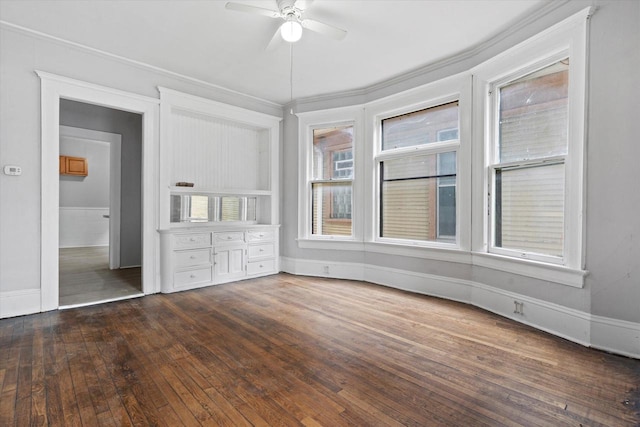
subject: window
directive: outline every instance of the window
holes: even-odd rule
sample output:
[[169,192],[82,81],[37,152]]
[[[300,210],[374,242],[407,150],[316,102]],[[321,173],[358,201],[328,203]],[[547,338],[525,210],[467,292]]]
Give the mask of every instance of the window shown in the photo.
[[352,236],[352,183],[354,171],[353,140],[353,125],[334,127],[326,127],[313,129],[312,175],[310,184],[312,197],[311,220],[311,234],[318,236]]
[[377,158],[380,181],[379,190],[379,237],[385,239],[398,239],[427,242],[432,241],[451,242],[456,240],[456,202],[457,164],[459,108],[456,101],[388,118],[381,120],[381,150]]
[[568,108],[569,58],[564,58],[518,78],[494,85],[495,101],[495,128],[493,141],[494,163],[490,166],[493,190],[492,248],[495,252],[507,254],[516,253],[521,257],[561,261],[564,251],[565,167],[568,150]]

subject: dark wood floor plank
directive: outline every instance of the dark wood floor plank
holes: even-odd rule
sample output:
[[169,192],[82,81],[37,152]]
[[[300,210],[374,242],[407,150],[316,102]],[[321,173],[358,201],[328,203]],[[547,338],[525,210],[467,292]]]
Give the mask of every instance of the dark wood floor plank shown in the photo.
[[636,426],[640,425],[640,361],[588,349],[470,306],[358,282],[280,275],[168,295],[160,295],[72,310],[0,320],[0,425],[103,426],[153,425],[330,426],[352,425],[517,426]]

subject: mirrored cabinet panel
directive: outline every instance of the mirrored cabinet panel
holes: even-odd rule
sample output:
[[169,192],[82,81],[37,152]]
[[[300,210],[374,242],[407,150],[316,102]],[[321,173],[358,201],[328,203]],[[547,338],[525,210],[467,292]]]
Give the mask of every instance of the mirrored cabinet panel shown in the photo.
[[170,223],[196,223],[219,222],[240,222],[255,223],[257,219],[257,197],[235,196],[231,195],[227,196],[188,194],[171,194],[170,201]]

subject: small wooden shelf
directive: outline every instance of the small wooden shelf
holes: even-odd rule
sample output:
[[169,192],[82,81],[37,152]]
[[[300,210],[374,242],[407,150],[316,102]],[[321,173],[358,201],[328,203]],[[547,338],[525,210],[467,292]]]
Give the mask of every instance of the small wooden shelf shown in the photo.
[[198,194],[221,195],[253,196],[271,196],[272,192],[269,190],[257,190],[235,189],[209,189],[190,187],[173,186],[169,186],[170,191],[175,194],[181,193],[186,194]]
[[88,166],[86,158],[79,157],[65,156],[60,155],[60,175],[84,176],[88,176]]

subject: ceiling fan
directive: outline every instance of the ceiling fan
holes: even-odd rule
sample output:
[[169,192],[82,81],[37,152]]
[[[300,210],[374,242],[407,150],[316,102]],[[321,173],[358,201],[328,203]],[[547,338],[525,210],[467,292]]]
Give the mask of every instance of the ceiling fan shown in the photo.
[[257,7],[239,3],[230,2],[226,3],[226,9],[256,14],[276,19],[282,19],[284,22],[275,33],[266,49],[268,50],[273,48],[280,38],[291,43],[298,41],[302,35],[303,28],[337,40],[342,40],[348,33],[344,30],[322,22],[304,17],[305,11],[313,2],[313,0],[276,0],[278,10]]

